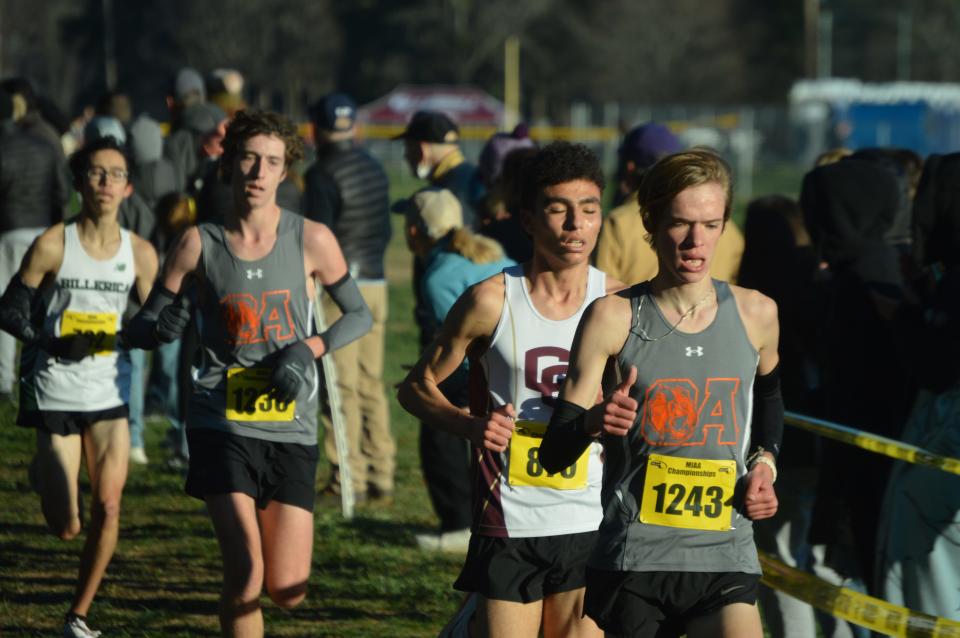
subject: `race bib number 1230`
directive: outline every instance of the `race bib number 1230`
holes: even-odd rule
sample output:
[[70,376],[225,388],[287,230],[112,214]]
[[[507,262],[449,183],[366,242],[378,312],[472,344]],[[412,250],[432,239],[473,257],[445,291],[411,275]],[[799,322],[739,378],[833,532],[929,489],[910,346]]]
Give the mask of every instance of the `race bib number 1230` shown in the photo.
[[288,403],[278,401],[268,395],[271,371],[267,368],[232,368],[227,370],[226,418],[235,421],[290,421],[294,418],[295,400]]

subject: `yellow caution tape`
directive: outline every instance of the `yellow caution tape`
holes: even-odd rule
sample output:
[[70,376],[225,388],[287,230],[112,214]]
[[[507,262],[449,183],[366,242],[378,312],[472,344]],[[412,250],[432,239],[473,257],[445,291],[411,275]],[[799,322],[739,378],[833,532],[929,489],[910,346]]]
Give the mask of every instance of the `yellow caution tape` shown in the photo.
[[936,455],[919,447],[875,434],[788,411],[785,415],[785,422],[796,427],[870,451],[896,459],[939,469],[949,473],[960,474],[960,459]]
[[783,592],[835,616],[885,635],[901,638],[960,638],[960,622],[921,613],[848,589],[830,584],[808,573],[789,567],[763,552],[758,552],[763,570],[762,581],[770,587]]

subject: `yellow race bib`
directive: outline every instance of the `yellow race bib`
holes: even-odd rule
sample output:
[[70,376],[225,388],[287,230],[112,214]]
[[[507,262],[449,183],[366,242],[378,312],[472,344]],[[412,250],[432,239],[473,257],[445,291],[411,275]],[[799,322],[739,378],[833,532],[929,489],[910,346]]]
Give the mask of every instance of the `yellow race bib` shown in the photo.
[[548,424],[533,421],[517,420],[510,442],[508,483],[513,486],[544,487],[561,490],[574,490],[586,488],[587,483],[590,448],[586,449],[576,463],[556,474],[548,474],[540,464],[538,456],[540,444]]
[[733,495],[736,482],[736,462],[732,460],[714,460],[692,459],[655,454],[650,454],[648,459],[639,518],[640,522],[672,527],[713,531],[727,531],[731,528]]
[[295,400],[288,403],[277,401],[267,395],[271,373],[269,368],[232,368],[227,370],[226,418],[235,421],[290,421],[294,418]]
[[113,353],[116,349],[117,314],[108,312],[100,313],[82,312],[66,310],[61,317],[60,336],[66,336],[83,333],[94,335],[95,339],[91,347],[90,355],[105,355]]

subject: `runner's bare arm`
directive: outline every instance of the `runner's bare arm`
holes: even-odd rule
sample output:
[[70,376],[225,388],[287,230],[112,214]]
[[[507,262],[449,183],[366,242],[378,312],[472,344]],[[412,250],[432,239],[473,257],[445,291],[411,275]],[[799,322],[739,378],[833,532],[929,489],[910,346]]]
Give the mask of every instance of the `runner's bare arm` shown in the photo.
[[567,375],[539,452],[540,462],[547,471],[554,473],[562,470],[574,462],[592,441],[603,432],[614,435],[625,435],[633,425],[637,404],[629,395],[629,390],[636,377],[635,371],[600,404],[596,404],[598,392],[607,362],[621,350],[629,332],[631,316],[629,300],[624,296],[613,294],[594,301],[584,314],[574,338]]
[[180,293],[184,279],[198,268],[200,261],[202,246],[199,230],[195,225],[186,229],[171,248],[166,258],[159,282],[162,286],[175,295]]
[[[584,313],[573,342],[566,379],[560,391],[559,398],[589,410],[595,405],[604,369],[609,358],[621,350],[629,332],[631,316],[629,300],[624,296],[612,294],[594,301]],[[599,434],[600,428],[595,425],[593,435]]]
[[516,416],[511,405],[502,406],[489,415],[472,417],[468,411],[449,402],[439,389],[439,384],[452,374],[462,363],[472,348],[482,348],[495,330],[503,309],[504,290],[503,275],[498,274],[468,289],[451,308],[436,338],[404,380],[398,391],[398,400],[407,411],[429,424],[469,440],[476,446],[498,451],[505,449],[513,430],[512,417]]
[[38,288],[45,278],[55,276],[62,265],[64,254],[64,223],[59,223],[49,228],[36,238],[22,261],[19,272],[20,277],[25,285],[32,288]]
[[304,340],[315,358],[345,345],[366,334],[372,326],[372,317],[356,283],[350,276],[342,251],[334,235],[326,225],[304,219],[304,255],[306,272],[309,278],[320,282],[343,314],[322,335],[314,336]]

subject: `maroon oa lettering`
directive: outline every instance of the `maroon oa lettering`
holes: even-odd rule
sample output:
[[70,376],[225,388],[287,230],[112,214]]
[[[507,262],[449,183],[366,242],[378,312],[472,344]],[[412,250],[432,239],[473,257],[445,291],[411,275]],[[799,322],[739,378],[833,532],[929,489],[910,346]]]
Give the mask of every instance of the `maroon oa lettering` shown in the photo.
[[699,401],[699,388],[691,379],[660,379],[648,386],[643,408],[642,431],[645,440],[652,445],[667,446],[701,446],[706,444],[711,430],[716,431],[717,445],[736,445],[740,429],[734,401],[741,380],[734,378],[708,378],[703,399]]
[[555,399],[567,372],[569,360],[569,351],[563,348],[552,346],[544,346],[531,349],[525,352],[524,369],[525,386],[530,389],[539,392],[544,399]]
[[292,339],[295,335],[292,314],[290,308],[290,290],[276,290],[263,292],[259,300],[250,293],[241,293],[226,295],[220,302],[221,313],[226,330],[228,343],[235,346],[264,342],[271,338],[276,342]]

